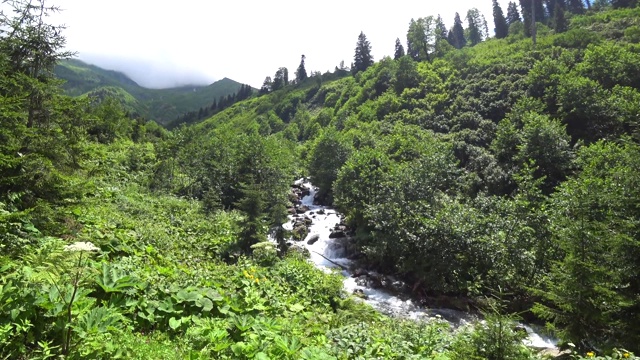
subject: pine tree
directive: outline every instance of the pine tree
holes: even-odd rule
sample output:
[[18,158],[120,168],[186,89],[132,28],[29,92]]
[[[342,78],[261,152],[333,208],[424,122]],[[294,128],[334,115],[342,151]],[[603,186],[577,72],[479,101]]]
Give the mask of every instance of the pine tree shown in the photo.
[[395,58],[396,60],[404,56],[405,56],[405,51],[403,46],[399,38],[397,38],[395,44],[394,60]]
[[548,17],[551,20],[549,21],[553,21],[555,17],[555,9],[557,2],[556,0],[544,0],[544,3],[547,11]]
[[483,30],[484,20],[481,14],[477,8],[473,8],[468,11],[467,15],[468,27],[468,40],[472,47],[483,41]]
[[452,46],[458,49],[460,49],[466,45],[466,39],[464,34],[464,30],[461,19],[459,13],[456,12],[454,20],[454,24],[448,38]]
[[299,83],[305,80],[308,76],[305,67],[305,56],[304,53],[301,57],[301,62],[295,73],[296,77],[296,81]]
[[495,38],[501,39],[507,37],[509,28],[501,7],[500,6],[497,0],[493,0],[493,13],[495,28]]
[[532,25],[531,19],[532,17],[532,1],[534,0],[519,0],[520,5],[521,7],[521,11],[523,19],[525,36],[529,37],[533,34],[531,33]]
[[436,39],[435,28],[435,22],[434,17],[430,16],[425,18],[420,18],[414,21],[412,18],[407,34],[408,54],[416,61],[429,61],[435,51],[435,43]]
[[264,81],[262,86],[259,91],[259,94],[262,95],[266,94],[272,91],[272,86],[273,82],[270,76],[267,76]]
[[435,31],[436,41],[436,46],[439,41],[447,39],[448,33],[447,29],[441,16],[439,14],[436,19]]
[[264,195],[252,178],[248,183],[241,183],[241,191],[242,195],[240,200],[235,204],[236,208],[244,214],[244,218],[240,223],[240,237],[238,245],[242,252],[249,253],[252,245],[266,240],[265,206]]
[[507,19],[507,24],[510,25],[517,22],[521,22],[522,20],[516,4],[515,2],[509,2],[506,21]]
[[364,33],[362,31],[358,37],[357,47],[356,45],[354,60],[354,64],[351,70],[356,74],[359,72],[364,71],[373,64],[373,58],[371,54],[371,46]]
[[567,10],[568,10],[572,13],[576,14],[580,14],[584,13],[584,3],[580,0],[568,0],[567,3]]
[[272,91],[275,91],[280,89],[288,85],[288,70],[286,67],[282,67],[277,70],[273,79],[272,86]]
[[536,22],[540,22],[545,23],[547,18],[547,13],[546,11],[542,0],[533,0],[533,4],[535,8],[535,14]]
[[554,31],[557,33],[562,33],[566,31],[567,29],[567,22],[565,17],[564,10],[560,3],[556,3],[554,11],[554,17],[553,21]]
[[611,0],[611,4],[614,9],[621,8],[628,8],[636,6],[638,2],[638,0]]

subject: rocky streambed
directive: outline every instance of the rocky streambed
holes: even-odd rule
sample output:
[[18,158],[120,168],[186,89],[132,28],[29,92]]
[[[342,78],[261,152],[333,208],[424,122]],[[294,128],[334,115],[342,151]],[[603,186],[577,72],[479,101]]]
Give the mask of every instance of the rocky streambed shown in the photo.
[[[432,318],[445,319],[454,327],[470,323],[478,318],[470,311],[468,300],[455,298],[440,298],[428,299],[427,304],[436,304],[437,306],[426,306],[411,299],[409,295],[410,289],[404,282],[393,277],[358,267],[355,261],[348,256],[354,254],[350,239],[351,231],[344,222],[344,216],[333,209],[319,204],[315,201],[316,188],[303,178],[293,184],[290,198],[293,205],[289,210],[289,221],[282,227],[292,232],[293,240],[290,245],[295,249],[309,254],[309,259],[319,268],[327,272],[339,270],[344,277],[344,286],[347,291],[354,294],[379,311],[390,316],[419,320],[428,320]],[[555,349],[557,341],[541,335],[530,326],[522,323],[521,328],[527,332],[528,336],[524,343],[530,346],[542,349],[546,348]],[[457,309],[452,309],[452,304]]]

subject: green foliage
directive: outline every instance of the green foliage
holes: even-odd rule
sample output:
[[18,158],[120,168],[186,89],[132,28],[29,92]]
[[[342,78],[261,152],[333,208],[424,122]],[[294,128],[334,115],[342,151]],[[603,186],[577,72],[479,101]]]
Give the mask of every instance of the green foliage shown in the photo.
[[632,345],[637,333],[635,321],[625,315],[637,306],[629,292],[634,293],[635,282],[628,282],[628,276],[634,276],[635,270],[630,269],[628,261],[634,261],[637,253],[637,222],[635,218],[635,207],[629,203],[629,199],[637,197],[629,185],[637,182],[637,146],[630,144],[624,146],[601,142],[584,149],[578,160],[584,170],[577,176],[562,184],[552,198],[550,211],[554,238],[564,254],[553,266],[546,284],[544,296],[548,303],[538,304],[537,312],[561,328],[560,334],[567,340],[571,340],[582,350],[588,349],[592,346]]
[[327,202],[332,202],[332,195],[331,191],[334,182],[337,178],[339,170],[347,160],[351,152],[351,146],[347,141],[334,130],[328,129],[316,140],[310,153],[309,172],[315,184],[320,187],[320,191],[317,196]]
[[[441,18],[421,18],[409,27],[409,55],[368,63],[349,77],[345,67],[288,85],[288,70],[281,68],[262,96],[228,106],[205,121],[168,132],[155,123],[129,117],[126,113],[134,98],[114,88],[97,93],[100,102],[64,97],[50,75],[63,39],[48,30],[40,34],[24,30],[41,21],[33,11],[21,12],[26,28],[6,16],[0,43],[0,274],[0,358],[44,358],[391,359],[534,358],[505,314],[533,309],[565,340],[577,344],[581,355],[597,347],[614,358],[625,358],[621,347],[638,351],[638,200],[640,93],[638,89],[637,7],[569,15],[568,31],[553,33],[542,26],[534,49],[516,12],[509,6],[509,35],[467,47],[459,15],[447,45]],[[325,274],[295,252],[281,258],[266,233],[285,222],[292,179],[309,174],[326,202],[333,199],[355,234],[352,244],[361,265],[402,278],[417,299],[453,298],[460,309],[468,310],[493,289],[505,289],[505,307],[485,314],[485,322],[453,333],[440,321],[425,323],[386,318],[344,293],[340,274]],[[32,53],[47,44],[54,46],[45,61],[51,67],[34,69]],[[469,16],[482,39],[487,34],[479,13]],[[292,236],[303,239],[308,229],[299,227]],[[11,27],[20,30],[18,38],[7,35]],[[127,100],[107,99],[108,92]],[[171,109],[154,105],[154,109],[170,113]]]

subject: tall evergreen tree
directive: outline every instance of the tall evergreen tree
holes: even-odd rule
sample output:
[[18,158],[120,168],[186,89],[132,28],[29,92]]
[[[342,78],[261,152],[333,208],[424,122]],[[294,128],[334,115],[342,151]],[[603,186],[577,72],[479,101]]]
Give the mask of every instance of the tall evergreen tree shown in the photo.
[[305,67],[305,60],[306,58],[304,54],[301,57],[301,62],[295,73],[296,77],[296,81],[299,83],[305,80],[308,76]]
[[445,55],[452,48],[448,41],[448,32],[443,20],[439,14],[436,19],[435,26],[435,42],[434,57],[441,57]]
[[272,80],[270,76],[267,76],[263,82],[263,84],[261,88],[259,90],[259,95],[263,95],[269,93],[271,90],[272,84]]
[[542,0],[533,0],[533,4],[535,8],[535,14],[536,22],[540,22],[545,23],[547,18],[547,12],[545,8],[544,4]]
[[528,37],[532,35],[531,31],[532,27],[532,21],[531,23],[532,13],[532,1],[534,0],[519,0],[520,5],[521,7],[521,11],[523,19],[525,35],[526,36]]
[[397,38],[395,44],[394,60],[395,58],[396,60],[404,56],[405,56],[405,51],[403,46],[399,38]]
[[473,46],[479,43],[484,39],[485,33],[483,30],[486,21],[481,14],[477,8],[473,8],[468,11],[467,16],[468,26],[467,30],[469,43]]
[[580,14],[584,13],[584,3],[580,0],[568,0],[567,3],[567,9],[572,13],[576,14]]
[[521,17],[516,4],[515,2],[509,2],[506,21],[507,19],[507,24],[510,25],[514,23],[522,21]]
[[620,8],[631,7],[635,6],[638,2],[638,0],[611,0],[611,4],[613,8]]
[[266,231],[265,210],[264,193],[260,190],[259,185],[254,182],[252,177],[249,182],[241,184],[241,190],[242,196],[239,201],[235,204],[236,208],[242,212],[244,216],[240,223],[240,230],[239,249],[246,253],[251,252],[251,246],[255,244],[267,240]]
[[561,6],[559,2],[555,5],[553,22],[554,30],[557,33],[561,33],[566,31],[567,29],[567,22],[565,16],[563,7]]
[[361,71],[364,71],[373,64],[373,58],[371,54],[371,47],[370,43],[367,39],[365,34],[362,31],[358,37],[357,45],[355,51],[354,60],[354,64],[351,70],[356,74]]
[[555,16],[555,10],[556,0],[543,0],[547,15],[548,15],[548,19],[552,22],[554,20]]
[[435,30],[436,39],[436,43],[441,40],[446,40],[447,38],[448,32],[443,20],[441,16],[439,14],[436,19]]
[[286,67],[282,67],[277,70],[277,71],[273,79],[272,86],[272,91],[275,91],[280,89],[288,85],[288,70]]
[[466,40],[462,23],[459,13],[456,12],[454,19],[454,24],[450,32],[448,37],[449,41],[456,49],[460,49],[466,45]]
[[435,49],[435,22],[434,17],[430,16],[425,18],[420,18],[414,21],[412,18],[407,34],[408,54],[416,61],[428,61]]
[[499,39],[505,38],[508,34],[508,25],[506,20],[502,9],[499,4],[497,0],[493,0],[493,13],[495,28],[495,37]]
[[[416,61],[420,61],[420,51],[424,29],[420,28],[420,23],[412,18],[410,22],[409,28],[407,34],[407,53],[410,57]],[[415,34],[417,34],[417,40]]]

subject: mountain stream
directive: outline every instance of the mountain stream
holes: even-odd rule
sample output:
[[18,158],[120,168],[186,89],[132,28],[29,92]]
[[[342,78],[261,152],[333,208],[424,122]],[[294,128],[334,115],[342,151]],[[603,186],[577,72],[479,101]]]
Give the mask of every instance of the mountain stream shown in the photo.
[[[469,313],[457,310],[442,308],[426,308],[414,303],[409,297],[394,293],[382,287],[376,286],[371,286],[370,282],[359,280],[354,274],[353,261],[347,258],[346,238],[329,238],[336,226],[341,223],[341,215],[330,207],[314,205],[314,197],[317,189],[311,184],[301,179],[295,183],[309,189],[309,194],[302,198],[301,205],[309,209],[303,214],[289,216],[290,221],[283,225],[285,229],[292,230],[297,218],[310,218],[312,222],[307,236],[300,244],[309,250],[311,262],[324,271],[329,272],[340,269],[344,277],[344,288],[349,293],[357,293],[368,304],[377,310],[387,315],[417,320],[428,320],[432,318],[440,318],[446,320],[454,327],[468,324],[477,319],[477,317]],[[529,325],[522,324],[528,335],[524,341],[526,345],[537,348],[556,348],[557,340],[541,335]],[[374,272],[368,271],[369,275],[379,275]]]

